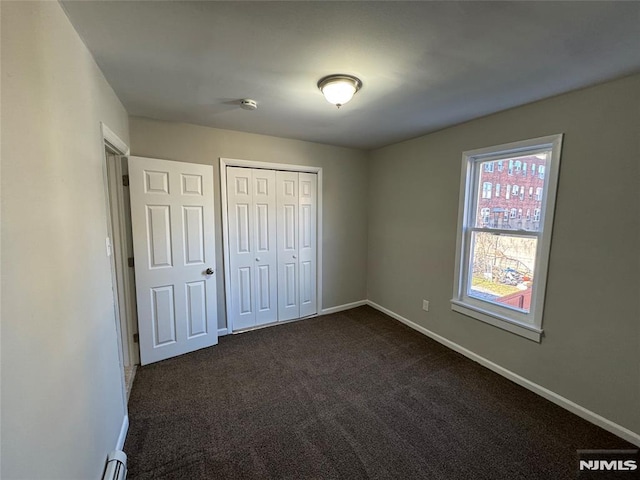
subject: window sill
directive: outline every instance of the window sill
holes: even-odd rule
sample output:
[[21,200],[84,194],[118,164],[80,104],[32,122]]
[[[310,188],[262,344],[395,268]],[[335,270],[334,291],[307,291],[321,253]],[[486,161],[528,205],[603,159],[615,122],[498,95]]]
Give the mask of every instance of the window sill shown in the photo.
[[513,320],[462,302],[453,298],[451,301],[451,309],[457,312],[510,332],[536,342],[540,344],[543,330],[531,325],[521,323]]

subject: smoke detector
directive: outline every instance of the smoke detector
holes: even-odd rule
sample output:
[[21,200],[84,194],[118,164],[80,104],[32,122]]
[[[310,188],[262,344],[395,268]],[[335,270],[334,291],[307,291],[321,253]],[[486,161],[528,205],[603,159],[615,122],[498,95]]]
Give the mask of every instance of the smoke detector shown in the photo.
[[257,103],[255,100],[251,99],[241,99],[240,104],[241,108],[247,110],[256,110],[257,108]]

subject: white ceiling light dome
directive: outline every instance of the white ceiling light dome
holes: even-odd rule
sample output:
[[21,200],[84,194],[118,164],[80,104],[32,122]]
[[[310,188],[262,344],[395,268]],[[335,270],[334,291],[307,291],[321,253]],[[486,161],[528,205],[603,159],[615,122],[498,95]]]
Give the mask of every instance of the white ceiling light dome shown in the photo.
[[343,74],[334,74],[321,78],[318,83],[318,87],[325,97],[328,102],[334,104],[339,108],[351,100],[356,92],[363,86],[361,80],[354,76]]

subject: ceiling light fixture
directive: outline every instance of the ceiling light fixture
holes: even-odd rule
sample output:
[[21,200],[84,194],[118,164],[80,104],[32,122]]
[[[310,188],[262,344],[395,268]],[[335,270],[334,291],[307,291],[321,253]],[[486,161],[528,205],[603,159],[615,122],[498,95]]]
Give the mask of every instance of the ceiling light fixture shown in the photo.
[[338,108],[350,101],[354,95],[362,86],[361,80],[354,76],[342,74],[334,74],[322,78],[318,82],[317,86],[323,94],[328,102],[334,104]]

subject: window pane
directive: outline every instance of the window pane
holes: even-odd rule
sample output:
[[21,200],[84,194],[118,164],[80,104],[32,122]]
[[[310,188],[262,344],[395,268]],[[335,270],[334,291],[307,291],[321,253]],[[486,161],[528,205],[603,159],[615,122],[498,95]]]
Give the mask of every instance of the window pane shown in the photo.
[[471,249],[470,282],[467,289],[467,293],[470,297],[530,313],[537,243],[537,237],[520,237],[504,235],[497,235],[485,232],[473,232]]
[[[550,157],[549,152],[543,152],[530,155],[515,157],[498,161],[489,161],[481,162],[482,168],[478,169],[477,189],[478,197],[474,214],[475,218],[471,219],[470,224],[476,227],[536,231],[541,231],[540,215],[534,215],[526,217],[512,212],[541,210],[544,184],[544,171]],[[529,164],[536,175],[528,175],[526,169],[521,167]],[[513,168],[500,168],[501,163]],[[507,188],[499,188],[498,185],[505,185]]]

